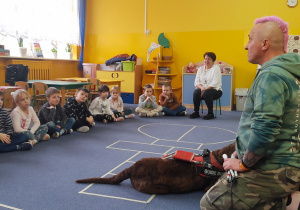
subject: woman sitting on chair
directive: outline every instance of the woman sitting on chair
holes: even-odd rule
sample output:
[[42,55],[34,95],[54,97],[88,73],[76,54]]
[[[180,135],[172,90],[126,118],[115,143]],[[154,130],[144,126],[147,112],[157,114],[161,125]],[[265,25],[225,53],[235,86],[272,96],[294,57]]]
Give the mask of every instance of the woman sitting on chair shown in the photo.
[[222,80],[220,67],[214,63],[216,59],[215,53],[211,52],[206,52],[204,55],[204,65],[199,67],[197,72],[194,84],[196,89],[193,94],[194,112],[190,116],[190,118],[198,118],[200,117],[199,113],[199,109],[201,100],[204,100],[207,106],[208,110],[208,114],[202,118],[206,120],[214,119],[213,108],[213,100],[219,99],[222,95]]

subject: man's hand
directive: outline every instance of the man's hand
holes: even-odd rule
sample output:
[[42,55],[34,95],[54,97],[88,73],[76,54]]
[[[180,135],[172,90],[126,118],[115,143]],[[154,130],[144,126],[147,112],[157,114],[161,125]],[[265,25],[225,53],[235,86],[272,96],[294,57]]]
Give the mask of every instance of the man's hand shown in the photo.
[[0,133],[0,139],[2,142],[3,143],[10,144],[11,143],[10,136],[6,134],[2,133]]
[[225,171],[229,171],[227,170],[232,169],[238,172],[242,172],[246,171],[242,169],[239,165],[240,161],[239,159],[232,158],[228,158],[224,160],[223,166]]

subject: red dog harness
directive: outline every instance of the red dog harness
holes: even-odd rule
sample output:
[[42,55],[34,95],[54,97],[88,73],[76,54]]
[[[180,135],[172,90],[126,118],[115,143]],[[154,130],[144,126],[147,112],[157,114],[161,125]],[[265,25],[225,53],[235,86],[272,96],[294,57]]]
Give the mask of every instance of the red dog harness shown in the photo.
[[215,158],[211,152],[207,149],[205,149],[202,154],[202,155],[180,150],[177,150],[176,152],[163,156],[162,159],[171,158],[172,158],[195,163],[196,170],[199,175],[206,178],[211,178],[218,179],[225,172],[223,167]]

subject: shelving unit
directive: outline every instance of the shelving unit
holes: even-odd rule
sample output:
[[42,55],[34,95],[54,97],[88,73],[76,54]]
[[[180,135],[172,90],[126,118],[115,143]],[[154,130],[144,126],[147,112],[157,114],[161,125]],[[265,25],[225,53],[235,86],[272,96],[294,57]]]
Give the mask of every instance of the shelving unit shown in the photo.
[[[172,56],[173,54],[172,49],[160,47],[157,51],[151,54],[155,56],[154,57],[150,57],[147,68],[148,70],[146,71],[151,71],[152,69],[152,73],[145,74],[143,78],[142,85],[142,87],[147,84],[151,84],[154,90],[154,95],[156,96],[157,102],[162,91],[162,85],[165,83],[170,82],[172,86],[172,90],[181,101],[181,88],[182,90],[181,81],[181,76],[182,75],[178,74],[176,66]],[[169,60],[162,60],[164,59],[171,59]]]
[[[234,78],[234,73],[233,66],[227,63],[222,61],[216,60],[215,63],[220,65],[222,72],[222,89],[223,93],[221,98],[221,102],[222,110],[227,111],[231,111],[233,107],[233,98],[234,82],[233,84]],[[194,73],[188,73],[186,72],[187,68],[185,65],[182,69],[183,80],[182,81],[182,95],[183,93],[182,101],[183,105],[184,105],[188,108],[193,108],[193,93],[195,89],[194,83],[196,75],[196,72]],[[202,65],[203,65],[204,60],[196,63],[197,68],[198,67]],[[196,66],[195,69],[196,70]]]

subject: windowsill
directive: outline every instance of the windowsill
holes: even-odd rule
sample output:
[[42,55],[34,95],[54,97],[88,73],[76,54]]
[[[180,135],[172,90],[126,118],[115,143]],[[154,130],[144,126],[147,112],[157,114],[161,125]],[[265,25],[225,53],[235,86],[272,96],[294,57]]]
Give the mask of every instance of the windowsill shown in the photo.
[[51,58],[41,58],[27,57],[11,56],[0,56],[0,58],[13,59],[19,59],[34,60],[49,60],[64,61],[78,61],[80,60],[70,59],[63,59],[57,58],[59,59]]

